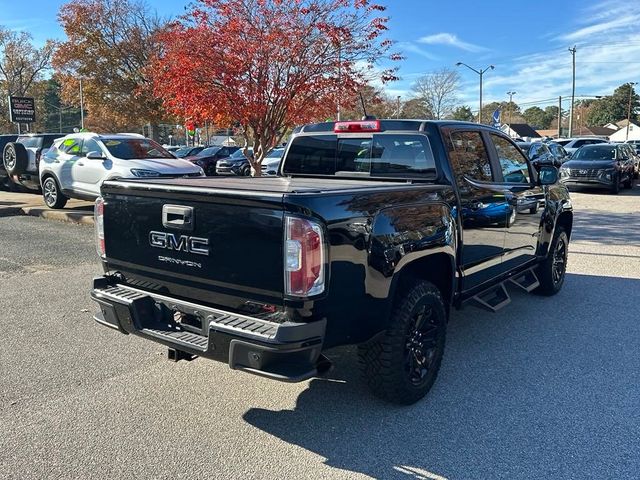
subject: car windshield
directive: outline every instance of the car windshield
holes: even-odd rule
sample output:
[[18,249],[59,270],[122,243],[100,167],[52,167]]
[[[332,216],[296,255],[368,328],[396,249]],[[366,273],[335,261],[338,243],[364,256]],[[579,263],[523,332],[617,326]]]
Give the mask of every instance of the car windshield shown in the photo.
[[565,146],[572,140],[556,140],[556,143],[564,147]]
[[173,152],[175,156],[179,157],[180,158],[187,156],[192,150],[194,148],[190,147],[181,147]]
[[282,148],[278,149],[275,149],[270,152],[265,158],[274,159],[280,159],[282,156],[284,152],[284,149]]
[[[246,158],[243,153],[243,150],[241,149],[236,151],[229,157],[229,158],[233,160],[239,160],[246,159]],[[250,152],[252,152],[252,149],[249,149]]]
[[140,159],[154,159],[159,158],[174,159],[173,155],[165,150],[162,146],[150,139],[137,138],[125,139],[117,138],[119,139],[106,139],[102,141],[111,155],[119,159],[127,160]]
[[575,160],[595,161],[602,160],[614,160],[618,158],[617,153],[617,147],[608,145],[596,145],[592,146],[584,146],[576,151],[572,158]]
[[214,155],[222,148],[218,146],[214,146],[216,147],[208,147],[199,152],[196,156],[200,157],[204,157]]

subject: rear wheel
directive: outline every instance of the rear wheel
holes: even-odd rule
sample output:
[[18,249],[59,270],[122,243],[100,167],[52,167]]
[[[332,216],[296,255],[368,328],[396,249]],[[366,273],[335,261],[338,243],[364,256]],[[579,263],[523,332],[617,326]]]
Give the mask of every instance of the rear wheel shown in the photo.
[[45,203],[49,208],[54,209],[59,209],[63,208],[66,204],[68,199],[60,190],[57,181],[52,177],[50,176],[45,178],[43,182],[42,187],[43,198]]
[[558,226],[550,247],[547,257],[538,267],[536,271],[540,285],[534,292],[547,296],[554,295],[560,291],[565,279],[568,254],[568,237],[563,227]]
[[394,308],[389,326],[382,336],[373,341],[360,346],[358,350],[361,368],[366,382],[376,396],[393,403],[409,405],[416,402],[425,396],[432,386],[437,376],[443,355],[446,335],[447,311],[440,291],[430,282],[418,282],[402,295]]

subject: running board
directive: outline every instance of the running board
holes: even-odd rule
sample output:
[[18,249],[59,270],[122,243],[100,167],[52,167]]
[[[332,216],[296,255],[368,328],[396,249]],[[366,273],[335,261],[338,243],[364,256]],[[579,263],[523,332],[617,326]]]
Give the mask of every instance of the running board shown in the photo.
[[473,302],[478,306],[492,312],[496,312],[506,306],[511,302],[511,298],[506,288],[506,284],[510,283],[515,285],[526,292],[529,293],[536,289],[540,283],[532,268],[521,273],[487,289],[479,293],[468,300],[469,302]]
[[540,284],[538,279],[533,270],[528,270],[510,279],[510,282],[514,284],[525,291],[525,292],[529,293],[536,289]]
[[470,299],[473,301],[479,306],[492,312],[496,312],[510,303],[511,299],[507,291],[503,282],[479,293]]

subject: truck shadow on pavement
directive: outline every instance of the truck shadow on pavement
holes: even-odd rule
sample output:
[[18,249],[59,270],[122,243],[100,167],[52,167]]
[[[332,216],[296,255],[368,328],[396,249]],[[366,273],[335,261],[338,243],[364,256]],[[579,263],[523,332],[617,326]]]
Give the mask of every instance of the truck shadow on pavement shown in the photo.
[[514,292],[513,303],[494,315],[469,306],[453,314],[449,327],[447,348],[438,380],[426,398],[411,407],[389,405],[372,397],[358,375],[354,348],[337,349],[332,355],[338,366],[328,379],[314,379],[299,397],[295,409],[278,411],[252,408],[243,417],[252,426],[326,458],[326,464],[339,469],[384,479],[501,478],[633,478],[640,469],[640,447],[638,407],[640,397],[638,389],[640,323],[635,308],[640,298],[640,280],[570,274],[561,293],[549,299]]
[[640,211],[635,213],[611,213],[599,210],[592,211],[586,210],[579,210],[574,213],[574,222],[571,242],[582,241],[597,242],[606,245],[629,245],[631,244],[640,245]]

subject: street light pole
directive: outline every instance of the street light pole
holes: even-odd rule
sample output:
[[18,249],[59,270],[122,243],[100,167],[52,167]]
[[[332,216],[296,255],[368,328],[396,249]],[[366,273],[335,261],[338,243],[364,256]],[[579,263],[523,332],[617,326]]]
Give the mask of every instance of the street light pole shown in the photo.
[[629,82],[629,92],[628,111],[627,120],[626,137],[626,141],[628,141],[629,137],[630,124],[631,108],[632,100],[633,86],[637,85],[637,82]]
[[575,55],[577,50],[575,46],[568,51],[572,54],[572,62],[573,66],[572,71],[572,93],[570,111],[568,133],[568,138],[571,138],[573,134],[573,122],[574,112],[575,90],[575,82],[576,70]]
[[466,67],[474,72],[479,75],[480,81],[479,103],[479,107],[478,122],[476,123],[482,123],[482,110],[483,88],[483,75],[486,71],[495,69],[495,65],[490,65],[483,69],[478,70],[462,62],[457,62],[455,66],[461,66],[461,65]]
[[509,115],[508,120],[509,126],[511,125],[512,117],[512,97],[518,92],[514,91],[510,91],[506,94],[509,95]]

